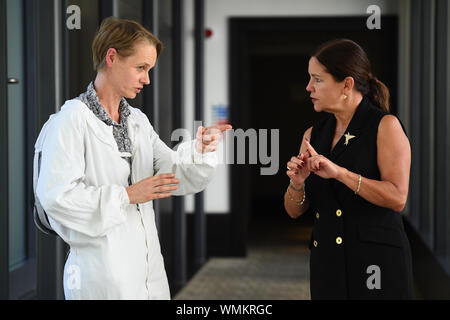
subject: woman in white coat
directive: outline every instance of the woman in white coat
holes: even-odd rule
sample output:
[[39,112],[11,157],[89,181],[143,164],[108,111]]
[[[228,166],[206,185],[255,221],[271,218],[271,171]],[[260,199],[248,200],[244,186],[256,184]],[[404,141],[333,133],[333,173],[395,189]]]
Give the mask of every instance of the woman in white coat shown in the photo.
[[150,84],[148,72],[153,68],[162,48],[162,42],[135,21],[108,18],[102,24],[96,35],[92,46],[94,63],[97,74],[95,81],[89,84],[87,91],[75,99],[67,101],[49,125],[48,133],[42,146],[42,163],[36,193],[49,218],[51,226],[62,239],[71,246],[64,270],[64,291],[66,299],[170,299],[170,293],[156,228],[152,200],[202,191],[211,179],[217,161],[215,151],[223,131],[232,128],[228,126],[200,128],[194,141],[182,143],[175,152],[161,141],[146,116],[139,110],[128,105],[125,98],[134,99],[145,85]]

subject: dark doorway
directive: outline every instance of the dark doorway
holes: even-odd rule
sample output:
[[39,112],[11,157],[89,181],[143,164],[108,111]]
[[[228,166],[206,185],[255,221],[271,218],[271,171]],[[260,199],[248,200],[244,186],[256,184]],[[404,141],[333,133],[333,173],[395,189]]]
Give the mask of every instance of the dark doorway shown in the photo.
[[279,129],[279,169],[276,175],[261,175],[261,164],[251,165],[233,165],[231,172],[232,198],[231,226],[232,254],[245,256],[247,236],[253,227],[264,221],[270,223],[271,229],[277,232],[279,226],[291,223],[311,223],[310,214],[305,214],[299,221],[292,222],[284,210],[283,196],[289,181],[285,171],[285,164],[291,156],[297,155],[304,131],[324,115],[315,112],[305,88],[309,80],[308,69],[308,60],[315,49],[323,42],[338,38],[348,38],[360,44],[367,53],[372,64],[372,73],[385,83],[391,91],[391,110],[396,115],[397,105],[397,18],[393,16],[382,16],[382,30],[369,30],[366,26],[366,17],[294,18],[230,18],[230,117],[234,128],[251,129],[268,129],[270,138],[270,129]]

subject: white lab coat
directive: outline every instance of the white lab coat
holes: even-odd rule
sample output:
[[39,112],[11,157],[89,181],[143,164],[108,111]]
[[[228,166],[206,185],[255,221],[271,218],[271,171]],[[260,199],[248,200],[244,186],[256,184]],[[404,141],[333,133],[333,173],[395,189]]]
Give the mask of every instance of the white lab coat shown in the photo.
[[[139,205],[140,213],[135,204],[130,204],[125,187],[128,186],[129,165],[121,156],[112,132],[112,127],[105,124],[81,101],[75,99],[67,101],[51,122],[46,139],[37,139],[36,146],[41,142],[42,152],[41,169],[36,192],[53,228],[71,248],[64,269],[64,291],[66,299],[171,299],[156,227],[152,201]],[[135,183],[145,178],[163,173],[174,173],[180,180],[179,189],[172,193],[179,195],[198,192],[204,189],[212,177],[217,161],[216,152],[201,154],[195,151],[194,141],[182,143],[175,152],[161,141],[145,115],[138,109],[130,107],[131,114],[128,118],[128,131],[132,146],[132,182]]]

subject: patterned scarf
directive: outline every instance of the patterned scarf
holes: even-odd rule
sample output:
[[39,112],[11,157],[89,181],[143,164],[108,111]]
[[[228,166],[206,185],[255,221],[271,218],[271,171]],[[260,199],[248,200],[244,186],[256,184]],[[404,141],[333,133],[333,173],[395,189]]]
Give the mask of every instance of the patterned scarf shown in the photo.
[[[131,141],[128,135],[127,118],[130,114],[129,105],[124,97],[119,104],[119,111],[120,119],[119,123],[114,122],[100,103],[92,81],[87,88],[86,92],[81,94],[77,99],[78,99],[87,105],[90,110],[102,121],[109,126],[113,126],[113,135],[117,144],[119,152],[125,152],[132,153]],[[131,185],[131,163],[132,165],[131,157],[121,157],[130,165],[130,173],[128,180],[129,185]]]

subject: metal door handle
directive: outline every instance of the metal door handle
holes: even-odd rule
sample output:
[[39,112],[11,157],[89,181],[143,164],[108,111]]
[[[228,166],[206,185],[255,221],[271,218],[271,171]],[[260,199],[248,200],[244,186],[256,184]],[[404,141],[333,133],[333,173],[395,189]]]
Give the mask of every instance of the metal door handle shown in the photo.
[[15,78],[8,78],[8,84],[18,84],[19,82],[19,80]]

